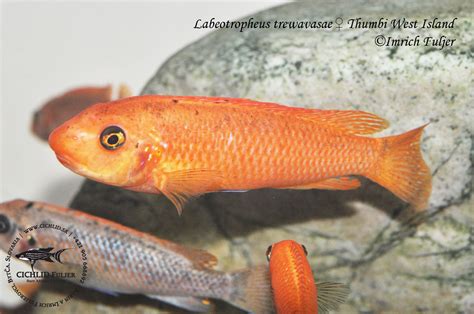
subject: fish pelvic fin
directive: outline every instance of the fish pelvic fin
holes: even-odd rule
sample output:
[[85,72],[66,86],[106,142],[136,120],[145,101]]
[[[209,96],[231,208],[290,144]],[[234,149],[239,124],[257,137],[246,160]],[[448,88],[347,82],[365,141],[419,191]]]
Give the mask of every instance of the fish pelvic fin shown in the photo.
[[235,306],[254,314],[274,313],[275,312],[269,272],[269,268],[265,265],[264,265],[242,270],[231,273],[233,290],[231,294],[224,299]]
[[345,284],[332,282],[321,282],[316,284],[317,288],[318,314],[319,313],[323,314],[338,310],[339,305],[345,303],[348,296],[350,292],[349,286]]
[[163,173],[164,182],[163,186],[156,186],[175,206],[180,216],[182,214],[183,208],[189,199],[196,197],[202,194],[215,191],[220,190],[220,182],[223,178],[223,176],[219,171],[207,169],[186,169],[182,170],[177,170]]
[[60,258],[61,254],[65,251],[69,249],[67,248],[65,249],[61,249],[54,253],[53,256],[59,263],[63,263],[62,262]]
[[194,312],[211,312],[212,306],[211,302],[207,299],[203,299],[196,297],[169,296],[155,295],[146,295],[150,298],[158,300],[175,306],[181,308]]
[[389,190],[404,201],[409,203],[414,211],[421,211],[426,209],[431,192],[432,180],[430,170],[423,159],[420,148],[420,140],[423,130],[427,126],[425,125],[418,128],[399,135],[382,138],[384,149],[379,160],[369,171],[366,176]]

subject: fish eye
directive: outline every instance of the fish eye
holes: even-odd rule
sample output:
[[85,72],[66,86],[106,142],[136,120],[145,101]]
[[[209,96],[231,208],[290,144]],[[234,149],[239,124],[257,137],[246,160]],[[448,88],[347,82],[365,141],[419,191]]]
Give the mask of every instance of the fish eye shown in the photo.
[[302,247],[304,252],[307,257],[308,253],[308,252],[305,246],[303,245],[300,246]]
[[270,245],[267,249],[266,253],[267,261],[270,261],[272,249],[272,245]]
[[126,139],[125,132],[120,127],[116,126],[109,126],[103,130],[100,136],[100,141],[102,146],[108,150],[114,150],[118,148],[124,144]]
[[29,236],[28,234],[27,241],[30,246],[34,246],[36,243],[36,241],[34,237],[30,235]]
[[0,215],[0,233],[6,233],[10,230],[11,226],[8,218],[4,215]]

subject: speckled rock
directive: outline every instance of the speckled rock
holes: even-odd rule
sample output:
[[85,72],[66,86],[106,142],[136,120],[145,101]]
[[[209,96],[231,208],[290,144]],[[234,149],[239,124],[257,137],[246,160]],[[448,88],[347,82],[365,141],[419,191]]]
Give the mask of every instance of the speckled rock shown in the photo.
[[[87,181],[74,201],[73,206],[177,242],[206,249],[219,257],[219,268],[229,270],[266,262],[265,253],[268,244],[290,238],[307,245],[310,261],[318,280],[333,280],[350,283],[352,291],[349,301],[340,310],[349,313],[410,313],[417,312],[474,313],[474,204],[472,198],[474,149],[473,116],[474,110],[473,68],[474,35],[472,1],[456,1],[420,4],[404,1],[383,5],[365,1],[330,4],[319,2],[288,4],[254,15],[254,20],[333,20],[340,15],[345,19],[359,17],[369,20],[400,18],[419,19],[437,17],[442,20],[457,18],[454,29],[382,30],[349,28],[344,24],[341,30],[222,30],[214,32],[180,51],[163,65],[143,90],[143,94],[215,95],[250,98],[312,108],[360,109],[378,114],[392,122],[391,127],[380,135],[400,133],[429,122],[422,143],[425,158],[433,173],[433,192],[428,213],[412,217],[399,200],[378,185],[365,180],[361,188],[354,191],[316,191],[257,190],[246,193],[215,193],[202,196],[187,205],[182,217],[178,217],[170,202],[162,196],[152,196],[126,191]],[[431,47],[377,47],[373,38],[380,34],[393,37],[414,36],[445,36],[457,39],[454,46],[441,50]],[[92,312],[104,312],[119,307],[109,297],[89,294],[89,298],[78,298],[71,305]],[[129,309],[152,312],[156,303],[132,298],[126,303]],[[229,313],[236,310],[220,302],[216,312]]]

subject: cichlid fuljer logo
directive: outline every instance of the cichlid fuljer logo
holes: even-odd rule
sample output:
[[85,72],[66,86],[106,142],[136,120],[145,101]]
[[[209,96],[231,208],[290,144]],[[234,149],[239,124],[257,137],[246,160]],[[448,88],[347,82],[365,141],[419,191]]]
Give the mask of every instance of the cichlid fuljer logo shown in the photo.
[[22,260],[29,261],[31,267],[33,273],[34,271],[33,267],[38,260],[39,261],[54,262],[53,257],[57,262],[62,263],[60,259],[60,254],[69,249],[61,249],[55,252],[56,253],[51,253],[53,246],[48,248],[44,248],[32,249],[27,250],[15,255],[18,259]]
[[[5,258],[6,264],[4,270],[7,282],[15,293],[24,301],[36,307],[58,307],[73,298],[79,287],[85,284],[88,272],[88,255],[77,233],[72,229],[73,225],[66,228],[48,221],[23,229],[19,229],[17,234],[12,235],[13,240]],[[58,286],[61,293],[61,297],[46,295],[39,294],[36,298],[22,291],[24,286],[30,284],[37,285],[41,283],[41,289],[49,286],[57,290]],[[27,262],[31,270],[25,270],[25,262]],[[74,283],[76,285],[66,284],[64,280]]]

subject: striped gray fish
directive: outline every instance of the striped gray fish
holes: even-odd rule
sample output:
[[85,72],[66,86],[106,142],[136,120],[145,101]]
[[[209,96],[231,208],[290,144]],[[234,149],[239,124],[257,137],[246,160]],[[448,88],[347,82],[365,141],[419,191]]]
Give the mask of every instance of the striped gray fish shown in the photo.
[[[212,267],[218,262],[214,256],[202,250],[190,248],[137,231],[119,224],[78,211],[40,202],[28,202],[21,199],[0,204],[0,248],[6,252],[11,249],[12,243],[20,234],[24,234],[10,255],[39,247],[60,249],[68,246],[60,232],[47,231],[35,233],[34,239],[24,233],[28,228],[41,224],[64,228],[64,234],[74,234],[80,241],[87,253],[87,277],[83,285],[95,289],[114,293],[143,294],[192,311],[210,311],[211,305],[207,298],[223,300],[244,310],[254,313],[269,313],[274,312],[268,266],[260,266],[233,272],[216,271]],[[72,269],[82,267],[82,262],[73,248],[62,252],[61,264],[38,262],[35,267],[43,271],[56,270],[58,266]]]

